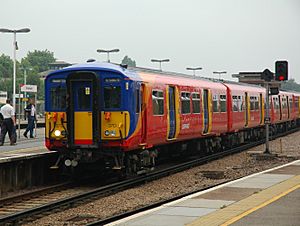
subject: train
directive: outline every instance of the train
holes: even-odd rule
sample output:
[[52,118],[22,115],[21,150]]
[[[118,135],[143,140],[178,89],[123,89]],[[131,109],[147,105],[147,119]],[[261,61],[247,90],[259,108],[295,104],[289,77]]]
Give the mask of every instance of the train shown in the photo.
[[[193,152],[203,155],[224,150],[228,148],[265,137],[266,89],[260,86],[228,81],[217,80],[194,77],[185,74],[142,68],[132,68],[125,65],[119,65],[107,63],[90,62],[72,66],[52,72],[45,78],[45,144],[48,149],[59,153],[59,159],[65,167],[73,168],[79,165],[101,165],[108,169],[124,171],[130,174],[134,174],[153,168],[160,156],[164,157],[174,155],[188,155]],[[280,91],[278,95],[270,95],[270,114],[271,132],[274,133],[298,126],[300,117],[299,93],[284,91]]]

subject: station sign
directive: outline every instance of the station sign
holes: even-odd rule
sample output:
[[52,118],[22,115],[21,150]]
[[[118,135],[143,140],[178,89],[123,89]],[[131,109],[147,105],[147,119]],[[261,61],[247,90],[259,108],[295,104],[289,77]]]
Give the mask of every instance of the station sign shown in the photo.
[[37,85],[21,85],[20,88],[21,86],[21,91],[24,92],[31,92],[36,93],[37,91]]
[[21,98],[24,98],[24,95],[22,94],[15,94],[15,98],[19,98],[17,99]]

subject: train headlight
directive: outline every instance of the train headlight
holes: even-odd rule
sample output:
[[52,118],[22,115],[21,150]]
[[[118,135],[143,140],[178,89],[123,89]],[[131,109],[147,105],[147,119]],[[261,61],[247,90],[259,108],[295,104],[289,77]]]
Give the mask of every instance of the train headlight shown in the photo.
[[104,134],[106,135],[104,136],[116,136],[116,130],[105,130]]
[[61,135],[61,131],[59,130],[55,130],[54,133],[55,136],[59,137]]

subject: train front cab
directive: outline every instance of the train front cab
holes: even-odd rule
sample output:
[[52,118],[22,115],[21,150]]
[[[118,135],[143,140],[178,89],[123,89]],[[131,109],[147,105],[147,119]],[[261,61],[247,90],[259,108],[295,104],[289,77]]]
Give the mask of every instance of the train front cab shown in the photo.
[[46,80],[46,135],[45,139],[47,148],[51,150],[58,150],[62,158],[84,162],[94,162],[100,159],[105,155],[111,156],[113,154],[104,152],[104,146],[115,146],[119,151],[130,130],[130,115],[128,111],[129,107],[125,102],[124,94],[126,87],[128,91],[129,82],[124,82],[122,74],[103,71],[83,71],[78,69],[70,71],[61,71],[51,75]]

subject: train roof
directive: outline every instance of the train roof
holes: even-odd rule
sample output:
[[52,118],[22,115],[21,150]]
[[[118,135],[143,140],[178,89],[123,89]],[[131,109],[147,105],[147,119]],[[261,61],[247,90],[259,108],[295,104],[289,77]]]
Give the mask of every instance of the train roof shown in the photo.
[[225,84],[230,90],[241,91],[246,92],[244,91],[255,92],[264,92],[267,90],[263,87],[258,85],[247,84],[245,83],[238,83],[224,82],[224,86]]
[[[173,83],[177,85],[178,81],[181,85],[191,86],[189,85],[198,85],[201,87],[208,87],[212,88],[211,85],[215,89],[224,89],[224,85],[231,89],[240,90],[245,90],[246,86],[248,91],[262,91],[266,89],[258,85],[237,82],[231,81],[220,80],[212,78],[207,78],[198,76],[194,77],[194,76],[182,73],[171,72],[139,67],[129,67],[111,63],[101,62],[88,62],[90,63],[77,64],[58,70],[52,72],[48,74],[47,78],[59,73],[67,72],[75,70],[100,71],[99,70],[109,71],[122,74],[127,77],[133,80],[147,81],[153,81],[154,78],[156,82],[159,82],[171,84]],[[282,89],[281,93],[300,95],[300,92],[283,90]]]
[[91,62],[90,63],[76,64],[70,66],[59,70],[54,71],[50,73],[49,73],[47,77],[59,73],[71,71],[76,70],[82,70],[95,71],[102,70],[120,73],[126,75],[126,69],[118,65],[109,63]]

